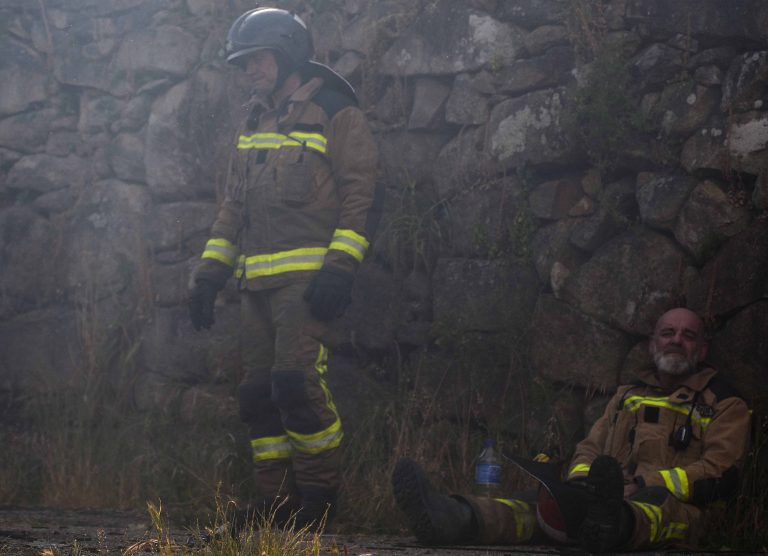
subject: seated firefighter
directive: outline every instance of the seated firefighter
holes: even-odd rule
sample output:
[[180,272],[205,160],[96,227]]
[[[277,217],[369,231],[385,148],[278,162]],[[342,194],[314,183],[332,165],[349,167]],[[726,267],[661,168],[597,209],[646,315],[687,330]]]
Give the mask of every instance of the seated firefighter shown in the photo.
[[[577,445],[564,482],[533,470],[544,486],[538,499],[520,495],[506,500],[471,496],[444,496],[433,489],[419,465],[411,459],[399,460],[392,477],[396,502],[419,541],[426,544],[453,544],[457,543],[508,544],[539,542],[546,539],[579,544],[588,551],[599,552],[620,549],[642,549],[673,545],[691,547],[699,542],[706,505],[736,494],[739,471],[748,452],[750,413],[745,402],[718,377],[715,369],[702,363],[707,351],[703,321],[690,310],[677,307],[660,316],[648,345],[654,364],[638,372],[638,383],[620,386],[585,439]],[[526,470],[542,465],[531,462]]]

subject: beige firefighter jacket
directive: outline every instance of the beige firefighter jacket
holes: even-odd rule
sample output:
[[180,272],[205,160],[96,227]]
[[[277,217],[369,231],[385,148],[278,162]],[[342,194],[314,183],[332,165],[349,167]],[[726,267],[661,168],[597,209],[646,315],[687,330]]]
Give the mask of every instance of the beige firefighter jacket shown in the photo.
[[[604,413],[593,426],[588,436],[578,444],[569,469],[568,479],[586,476],[591,463],[597,455],[606,454],[615,458],[621,463],[627,483],[635,482],[642,486],[663,486],[683,502],[702,504],[727,494],[726,490],[735,488],[737,475],[744,462],[749,446],[751,416],[745,401],[716,378],[716,369],[704,367],[689,376],[673,391],[663,390],[652,367],[638,372],[639,384],[621,386],[609,402]],[[691,439],[687,449],[675,449],[670,439],[687,421],[690,425]]]
[[243,288],[260,290],[308,280],[321,267],[352,273],[364,257],[373,233],[377,149],[362,111],[346,96],[324,87],[321,78],[314,78],[305,83],[278,107],[271,108],[255,103],[237,136],[236,150],[230,164],[225,197],[211,231],[211,236],[192,279],[206,279],[222,285],[234,272]]

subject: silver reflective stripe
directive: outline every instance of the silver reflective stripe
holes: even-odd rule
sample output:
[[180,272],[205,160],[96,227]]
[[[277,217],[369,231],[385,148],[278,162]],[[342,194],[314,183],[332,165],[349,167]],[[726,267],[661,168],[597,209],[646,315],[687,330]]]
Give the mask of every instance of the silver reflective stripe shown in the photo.
[[298,270],[310,268],[320,268],[324,262],[325,254],[305,254],[303,255],[295,255],[269,260],[254,260],[250,258],[246,258],[246,275],[248,276],[269,274],[292,270]]
[[314,440],[299,439],[289,432],[288,433],[291,438],[294,448],[302,452],[309,453],[316,453],[335,447],[340,441],[343,435],[343,431],[340,429],[333,431],[328,435]]

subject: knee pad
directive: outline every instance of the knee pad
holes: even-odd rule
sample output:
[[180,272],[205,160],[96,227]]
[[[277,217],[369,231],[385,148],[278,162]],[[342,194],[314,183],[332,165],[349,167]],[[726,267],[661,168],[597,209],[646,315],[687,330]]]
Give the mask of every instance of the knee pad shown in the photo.
[[307,400],[307,396],[304,373],[300,371],[279,371],[272,374],[272,401],[279,409],[288,409],[297,407],[305,404]]
[[238,388],[239,413],[241,421],[248,423],[257,421],[263,418],[266,413],[270,412],[271,408],[271,385],[265,384],[243,383]]

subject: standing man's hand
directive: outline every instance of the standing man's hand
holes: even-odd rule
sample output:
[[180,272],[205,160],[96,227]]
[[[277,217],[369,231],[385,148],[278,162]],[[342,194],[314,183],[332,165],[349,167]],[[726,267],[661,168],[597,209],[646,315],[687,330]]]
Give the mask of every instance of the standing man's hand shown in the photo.
[[303,296],[304,300],[309,304],[310,313],[319,320],[326,322],[341,316],[351,302],[351,292],[353,284],[353,278],[352,274],[342,271],[322,268],[313,278]]
[[211,281],[198,279],[195,283],[195,286],[190,290],[189,299],[189,312],[191,321],[195,330],[210,329],[215,322],[214,315],[214,306],[216,297],[220,288]]

